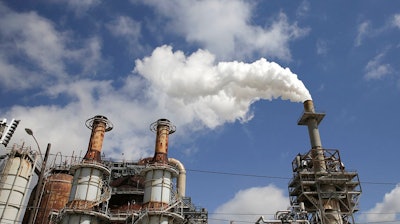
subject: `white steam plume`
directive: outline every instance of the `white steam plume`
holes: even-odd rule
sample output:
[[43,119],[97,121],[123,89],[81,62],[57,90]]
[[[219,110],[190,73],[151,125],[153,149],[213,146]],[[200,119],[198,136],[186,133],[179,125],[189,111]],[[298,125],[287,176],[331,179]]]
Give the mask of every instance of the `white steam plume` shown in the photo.
[[296,102],[303,102],[311,98],[310,94],[304,85],[289,68],[283,68],[278,64],[262,58],[252,63],[235,62],[223,62],[215,63],[215,56],[207,51],[200,50],[187,57],[180,51],[173,52],[171,46],[164,45],[155,49],[150,57],[136,61],[135,71],[151,82],[149,94],[151,98],[157,97],[166,101],[164,107],[167,111],[184,110],[184,117],[179,117],[189,123],[196,119],[211,128],[227,122],[231,122],[237,119],[241,121],[247,121],[251,119],[250,105],[254,102],[263,99],[271,100],[279,98]]

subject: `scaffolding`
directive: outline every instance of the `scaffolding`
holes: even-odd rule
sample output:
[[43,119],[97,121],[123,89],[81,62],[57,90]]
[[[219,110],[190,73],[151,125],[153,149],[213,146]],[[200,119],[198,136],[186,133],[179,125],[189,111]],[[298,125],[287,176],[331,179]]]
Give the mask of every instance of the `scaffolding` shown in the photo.
[[[334,149],[322,149],[324,161],[321,161],[327,166],[322,170],[316,171],[313,167],[313,154],[314,149],[312,149],[304,155],[298,154],[292,162],[293,178],[288,184],[290,201],[291,205],[303,203],[308,216],[308,219],[311,224],[324,223],[324,220],[329,220],[333,214],[326,208],[326,204],[332,201],[338,202],[339,206],[339,212],[344,224],[355,223],[353,214],[358,211],[358,207],[359,197],[361,193],[361,187],[357,171],[350,171],[346,170],[344,165],[340,158],[339,151]],[[330,186],[327,191],[325,186]]]

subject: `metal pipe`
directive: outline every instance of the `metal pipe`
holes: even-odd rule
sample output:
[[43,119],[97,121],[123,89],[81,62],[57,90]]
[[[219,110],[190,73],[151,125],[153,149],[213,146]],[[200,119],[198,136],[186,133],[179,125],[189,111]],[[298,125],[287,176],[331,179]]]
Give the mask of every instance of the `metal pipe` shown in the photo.
[[[318,121],[315,116],[312,118],[308,119],[308,129],[310,138],[310,142],[313,149],[316,148],[322,148],[322,145],[320,136],[318,128]],[[315,110],[314,108],[313,101],[312,100],[308,100],[304,102],[304,109],[305,113],[308,113],[315,114]]]
[[314,107],[313,100],[308,100],[303,103],[304,105],[304,112],[298,123],[300,125],[305,125],[308,127],[308,131],[310,139],[311,146],[312,148],[312,152],[313,168],[315,172],[326,172],[326,166],[325,162],[324,153],[319,132],[318,125],[322,120],[325,115],[324,113],[316,113]]
[[107,118],[107,117],[100,115],[94,116],[96,117],[91,118],[86,121],[86,126],[90,129],[92,130],[88,148],[88,150],[84,158],[84,160],[90,160],[98,162],[102,161],[101,160],[101,153],[104,137],[104,133],[113,129],[113,125]]
[[177,178],[177,183],[178,195],[180,198],[185,197],[186,187],[186,171],[184,166],[179,160],[172,158],[168,158],[169,162],[177,167],[179,171],[178,180]]
[[168,163],[168,138],[169,134],[171,134],[175,132],[176,128],[168,119],[160,119],[150,125],[150,129],[154,132],[156,132],[155,154],[154,155],[152,163],[158,162],[156,163],[164,163],[164,164]]

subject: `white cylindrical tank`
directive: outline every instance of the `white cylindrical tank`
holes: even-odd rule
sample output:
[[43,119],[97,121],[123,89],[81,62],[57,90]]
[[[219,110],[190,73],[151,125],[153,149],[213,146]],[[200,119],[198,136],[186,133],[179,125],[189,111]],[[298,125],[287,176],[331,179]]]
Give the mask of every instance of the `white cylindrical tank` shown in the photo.
[[143,201],[146,205],[146,203],[151,203],[150,207],[162,207],[166,205],[170,204],[171,199],[172,185],[172,180],[171,182],[172,175],[171,170],[167,169],[151,169],[146,172],[145,177],[145,182],[144,197]]
[[8,159],[1,174],[0,189],[0,223],[15,223],[19,218],[23,208],[23,204],[27,191],[30,181],[33,175],[35,160],[33,160],[32,155],[27,151],[23,150],[22,153],[18,153],[17,154],[15,150]]
[[93,207],[109,199],[108,196],[106,199],[103,191],[104,187],[103,178],[110,175],[110,170],[103,165],[95,162],[83,162],[70,168],[74,174],[71,191],[67,208],[63,210],[63,214],[61,220],[62,224],[74,223],[79,224],[87,224],[91,223],[95,224],[100,223],[105,223],[109,218],[104,211],[93,210]]
[[74,175],[71,192],[70,196],[69,201],[91,201],[91,202],[100,200],[100,197],[102,193],[103,181],[103,174],[111,172],[104,167],[100,165],[92,164],[83,164],[76,168],[74,172]]

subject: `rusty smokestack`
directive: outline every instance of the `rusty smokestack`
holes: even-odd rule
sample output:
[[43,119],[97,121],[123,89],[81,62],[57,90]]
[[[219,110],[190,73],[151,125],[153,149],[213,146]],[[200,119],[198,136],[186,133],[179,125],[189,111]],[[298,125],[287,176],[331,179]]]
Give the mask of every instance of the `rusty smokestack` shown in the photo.
[[175,133],[176,129],[177,128],[173,125],[171,123],[168,119],[160,119],[155,122],[151,124],[150,128],[153,132],[157,132],[156,133],[155,153],[152,162],[155,163],[164,163],[164,164],[168,163],[168,142],[169,134]]
[[107,117],[101,115],[97,115],[92,118],[88,119],[85,124],[88,128],[92,130],[88,148],[87,152],[84,158],[85,161],[92,161],[101,162],[101,152],[104,139],[104,133],[113,129],[113,125],[107,118]]
[[304,105],[304,112],[302,116],[298,122],[298,125],[307,125],[308,129],[312,151],[314,170],[317,172],[322,172],[326,171],[326,166],[324,156],[324,152],[322,146],[321,140],[318,127],[319,123],[321,122],[325,115],[324,113],[316,113],[314,107],[313,100],[307,100],[303,103]]

